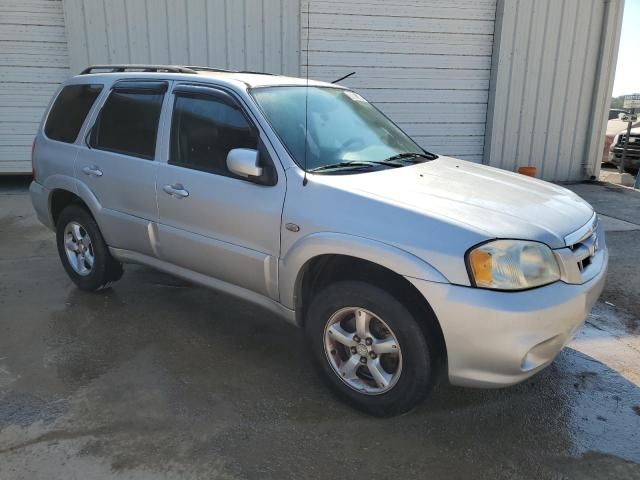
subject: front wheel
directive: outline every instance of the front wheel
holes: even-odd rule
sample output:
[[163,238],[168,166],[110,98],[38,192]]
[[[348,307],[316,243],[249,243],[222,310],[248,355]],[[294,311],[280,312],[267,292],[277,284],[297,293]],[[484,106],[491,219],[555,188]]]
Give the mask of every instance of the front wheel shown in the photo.
[[430,350],[423,331],[409,308],[389,293],[377,287],[361,281],[342,281],[330,285],[317,294],[310,305],[305,326],[315,360],[324,378],[339,397],[358,409],[377,416],[388,416],[400,414],[411,410],[427,396],[433,384]]

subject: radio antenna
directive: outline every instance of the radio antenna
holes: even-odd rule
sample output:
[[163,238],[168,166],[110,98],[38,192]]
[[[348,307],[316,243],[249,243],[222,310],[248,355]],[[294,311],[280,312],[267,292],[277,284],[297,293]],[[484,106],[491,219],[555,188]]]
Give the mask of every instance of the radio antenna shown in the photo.
[[305,99],[305,108],[304,151],[304,176],[302,185],[306,186],[308,181],[307,176],[307,161],[308,139],[308,101],[309,79],[309,41],[311,32],[310,31],[310,8],[311,0],[307,0],[307,27],[306,50],[306,76]]

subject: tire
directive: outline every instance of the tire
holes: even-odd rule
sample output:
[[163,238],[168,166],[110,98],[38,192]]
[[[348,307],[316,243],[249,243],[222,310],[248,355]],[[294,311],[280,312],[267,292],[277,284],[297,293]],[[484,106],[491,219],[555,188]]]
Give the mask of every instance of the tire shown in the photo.
[[[81,290],[90,291],[96,291],[109,287],[111,283],[120,279],[123,274],[122,265],[112,257],[104,240],[97,224],[89,212],[81,206],[76,204],[71,204],[63,209],[56,224],[56,237],[58,252],[64,268],[71,279]],[[75,252],[71,252],[67,247],[75,247]]]
[[[332,283],[315,295],[308,310],[305,328],[315,362],[322,376],[332,390],[344,401],[359,410],[377,416],[393,416],[408,412],[425,399],[433,387],[435,375],[432,365],[429,344],[416,318],[409,308],[387,291],[362,281],[350,281]],[[368,347],[370,351],[365,353],[369,341],[360,339],[357,347],[345,345],[334,339],[344,340],[358,334],[354,318],[361,318],[364,325],[368,316],[373,317],[369,322],[371,337],[375,343]],[[374,347],[384,344],[389,351],[388,339],[397,343],[399,353],[382,353],[375,355]],[[386,387],[374,379],[373,371],[381,367],[385,368],[383,374],[390,375]],[[356,359],[360,362],[354,375],[350,368],[357,364]],[[363,355],[367,363],[363,364]]]

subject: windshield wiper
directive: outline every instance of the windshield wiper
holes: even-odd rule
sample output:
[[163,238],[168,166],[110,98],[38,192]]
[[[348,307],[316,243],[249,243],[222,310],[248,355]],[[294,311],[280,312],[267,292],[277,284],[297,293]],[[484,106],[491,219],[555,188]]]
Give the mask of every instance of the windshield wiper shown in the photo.
[[313,168],[308,170],[310,172],[315,172],[326,171],[336,169],[356,169],[371,168],[377,165],[385,165],[393,167],[399,166],[396,164],[377,161],[344,161],[339,163],[325,165]]
[[[425,153],[407,152],[405,153],[401,153],[390,157],[385,160],[385,162],[392,162],[398,160],[406,160],[411,159],[422,158],[426,160],[433,160],[439,157],[438,156],[429,152]],[[412,163],[418,163],[416,160]]]

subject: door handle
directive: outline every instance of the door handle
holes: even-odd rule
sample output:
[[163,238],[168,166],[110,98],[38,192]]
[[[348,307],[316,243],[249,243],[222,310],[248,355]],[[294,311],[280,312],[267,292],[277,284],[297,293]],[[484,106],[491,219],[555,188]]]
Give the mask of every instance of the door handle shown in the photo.
[[162,189],[166,193],[170,195],[175,198],[181,199],[189,196],[189,193],[181,184],[177,183],[172,185],[163,185]]
[[83,167],[82,170],[86,175],[92,175],[98,177],[102,177],[103,173],[97,166],[93,166],[91,167]]

